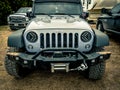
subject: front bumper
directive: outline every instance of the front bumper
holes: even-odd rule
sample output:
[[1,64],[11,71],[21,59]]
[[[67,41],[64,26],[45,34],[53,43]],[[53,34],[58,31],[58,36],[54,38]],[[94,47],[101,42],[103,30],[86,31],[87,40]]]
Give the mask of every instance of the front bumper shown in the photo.
[[28,23],[27,22],[25,23],[9,23],[10,28],[13,29],[18,29],[25,28]]
[[[48,50],[43,50],[43,51],[33,54],[24,53],[20,52],[8,52],[7,55],[8,59],[16,61],[21,61],[25,62],[24,61],[28,62],[31,61],[29,62],[34,61],[51,62],[58,62],[56,63],[63,62],[72,62],[83,61],[83,60],[87,62],[91,62],[92,64],[94,63],[98,63],[106,60],[110,58],[111,52],[96,52],[88,54],[82,53],[76,50],[64,50],[64,51],[62,50],[58,52],[58,51],[54,50],[52,51],[55,52],[57,52],[57,54],[55,53],[55,55],[58,57],[54,57],[54,55],[51,57],[49,55],[45,56],[42,56],[42,53],[46,51],[50,51]],[[77,54],[77,58],[75,55],[71,56],[67,56],[67,57],[62,56],[60,52],[67,52],[65,51],[69,52],[73,52],[72,53],[76,52]]]
[[[89,66],[99,64],[97,63],[103,62],[109,58],[111,54],[110,52],[96,52],[88,54],[85,54],[80,52],[76,50],[73,51],[76,51],[78,55],[77,56],[76,58],[73,54],[72,58],[71,56],[65,57],[61,57],[61,53],[55,53],[55,56],[58,56],[56,57],[55,58],[53,54],[53,57],[49,57],[50,56],[48,55],[47,55],[48,57],[46,57],[41,56],[43,52],[45,52],[46,50],[40,52],[39,52],[35,54],[20,53],[18,52],[9,52],[7,53],[7,57],[8,59],[18,63],[24,67],[30,68],[37,67],[45,67],[45,68],[49,67],[48,69],[50,69],[50,65],[51,65],[51,72],[54,72],[60,70],[68,72],[71,71],[81,71],[79,70],[83,71],[87,69],[88,69]],[[74,50],[68,50],[70,52]],[[57,52],[55,51],[57,50],[53,51],[53,52]],[[49,51],[48,49],[47,52],[48,51]],[[40,63],[37,63],[38,62]]]

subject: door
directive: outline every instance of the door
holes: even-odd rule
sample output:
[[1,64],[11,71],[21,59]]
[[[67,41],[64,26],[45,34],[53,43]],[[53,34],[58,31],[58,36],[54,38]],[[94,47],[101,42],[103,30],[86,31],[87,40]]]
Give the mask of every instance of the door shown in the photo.
[[116,5],[112,8],[111,12],[115,22],[114,23],[113,27],[115,28],[112,28],[116,31],[119,31],[120,33],[120,3]]

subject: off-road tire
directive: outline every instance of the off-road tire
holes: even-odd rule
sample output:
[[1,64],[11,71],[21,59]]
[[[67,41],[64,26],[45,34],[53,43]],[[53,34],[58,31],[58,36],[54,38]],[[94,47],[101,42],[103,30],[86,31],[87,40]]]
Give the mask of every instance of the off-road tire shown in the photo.
[[103,24],[102,23],[98,23],[97,29],[101,31],[102,32],[104,32],[105,31],[103,27]]
[[[8,74],[12,76],[14,76],[14,77],[19,79],[25,77],[30,71],[30,69],[22,67],[23,66],[18,63],[16,62],[18,61],[8,59],[8,56],[6,56],[4,64],[5,64],[5,68]],[[14,52],[19,50],[15,48],[11,48],[10,47],[9,52]]]
[[90,79],[98,80],[102,78],[104,74],[105,70],[106,63],[104,62],[102,62],[96,65],[90,66],[89,67],[87,71],[88,77]]
[[14,61],[10,60],[6,57],[5,62],[5,66],[7,73],[17,78],[21,78],[23,76],[21,75],[20,74],[20,70],[23,68],[21,67]]

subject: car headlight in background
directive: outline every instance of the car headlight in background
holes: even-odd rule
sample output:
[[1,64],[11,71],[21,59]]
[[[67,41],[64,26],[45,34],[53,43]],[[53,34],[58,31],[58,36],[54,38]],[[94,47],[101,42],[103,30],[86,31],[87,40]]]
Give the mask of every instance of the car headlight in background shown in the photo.
[[89,42],[91,40],[92,36],[90,32],[86,31],[84,31],[81,35],[81,40],[84,42]]
[[34,32],[33,31],[29,32],[26,36],[26,38],[29,42],[34,43],[38,40],[38,35]]
[[8,15],[7,20],[7,22],[10,22],[10,17]]

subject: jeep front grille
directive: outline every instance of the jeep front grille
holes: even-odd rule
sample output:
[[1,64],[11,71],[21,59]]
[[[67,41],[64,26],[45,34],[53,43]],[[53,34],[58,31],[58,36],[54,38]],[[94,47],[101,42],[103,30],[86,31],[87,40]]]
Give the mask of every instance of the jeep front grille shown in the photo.
[[40,36],[40,48],[68,48],[66,47],[73,48],[78,48],[78,43],[79,37],[78,33],[72,34],[74,33],[56,33],[58,34],[54,33],[50,33],[52,34],[46,33],[41,33]]

